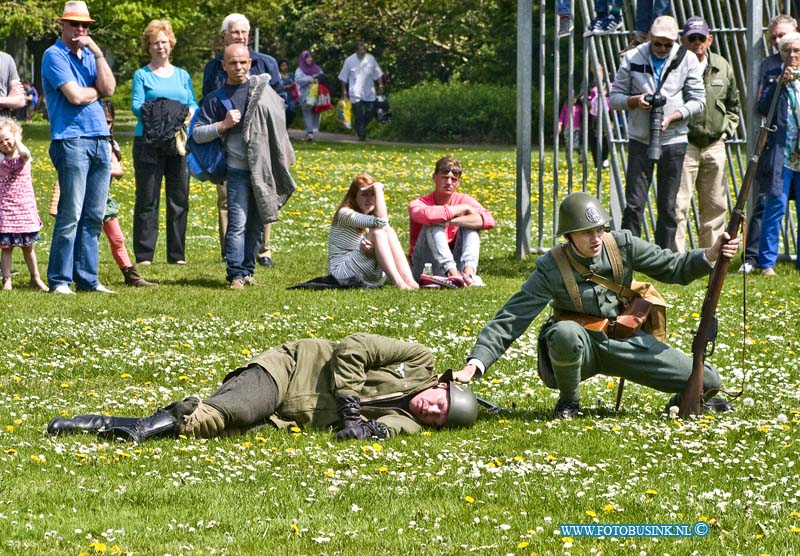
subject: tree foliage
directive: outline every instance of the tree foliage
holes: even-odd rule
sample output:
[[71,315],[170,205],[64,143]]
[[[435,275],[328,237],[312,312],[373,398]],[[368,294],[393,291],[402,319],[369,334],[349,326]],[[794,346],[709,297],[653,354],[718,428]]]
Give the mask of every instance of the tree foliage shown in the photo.
[[[96,20],[92,30],[93,36],[106,51],[121,82],[129,79],[135,69],[147,62],[148,57],[140,43],[141,32],[151,19],[167,19],[172,23],[178,42],[173,54],[175,63],[196,75],[221,46],[220,23],[227,13],[240,12],[248,16],[253,27],[260,30],[260,49],[290,61],[290,66],[296,66],[298,53],[311,48],[322,67],[330,74],[337,74],[345,57],[352,53],[355,40],[364,40],[379,60],[394,90],[431,80],[497,83],[514,83],[516,3],[512,0],[377,0],[370,2],[355,0],[202,0],[172,0],[168,2],[152,0],[88,0],[89,9]],[[58,35],[57,18],[65,6],[62,0],[6,0],[0,14],[0,32],[5,36],[27,37],[29,46],[37,57]]]
[[405,88],[417,83],[433,79],[444,82],[454,79],[476,82],[495,82],[514,83],[515,20],[515,2],[511,0],[377,0],[371,3],[352,0],[327,0],[323,3],[313,0],[289,0],[274,26],[274,33],[283,38],[281,46],[288,52],[298,53],[307,48],[315,52],[328,71],[337,70],[342,60],[352,52],[355,40],[364,40],[378,59],[396,88]]

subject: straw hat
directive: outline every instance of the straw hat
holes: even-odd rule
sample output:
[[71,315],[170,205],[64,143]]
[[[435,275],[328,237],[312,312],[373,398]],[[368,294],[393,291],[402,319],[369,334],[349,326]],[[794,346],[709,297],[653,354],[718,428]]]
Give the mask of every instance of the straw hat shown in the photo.
[[86,22],[91,23],[95,21],[95,20],[91,18],[86,2],[82,0],[73,0],[65,3],[65,4],[63,13],[59,19],[80,22]]

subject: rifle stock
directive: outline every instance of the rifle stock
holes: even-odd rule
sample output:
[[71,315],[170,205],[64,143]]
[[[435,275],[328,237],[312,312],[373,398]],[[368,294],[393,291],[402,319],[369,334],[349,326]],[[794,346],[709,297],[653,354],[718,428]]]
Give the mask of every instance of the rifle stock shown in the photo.
[[[698,415],[702,413],[703,379],[707,347],[714,344],[717,326],[716,310],[723,285],[729,269],[730,259],[720,253],[710,276],[701,311],[700,322],[693,338],[692,347],[693,366],[689,380],[682,394],[679,410],[679,416],[685,418],[692,414]],[[736,204],[732,212],[726,231],[730,238],[734,238],[738,235],[741,224],[744,218],[744,209],[757,169],[759,159],[766,145],[769,135],[775,129],[772,124],[779,97],[783,88],[782,76],[787,66],[784,66],[772,97],[769,111],[765,121],[760,130],[753,153],[749,160],[744,179],[738,195]]]

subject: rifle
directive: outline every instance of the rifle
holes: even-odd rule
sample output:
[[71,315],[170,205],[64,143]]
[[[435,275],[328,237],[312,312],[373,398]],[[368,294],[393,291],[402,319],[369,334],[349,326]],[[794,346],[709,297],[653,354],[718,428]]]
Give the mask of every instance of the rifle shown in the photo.
[[[685,418],[692,414],[699,415],[702,411],[701,404],[703,393],[703,381],[705,358],[713,354],[717,329],[716,310],[724,281],[728,272],[730,259],[720,253],[709,279],[706,295],[703,302],[699,326],[695,333],[692,344],[693,366],[689,380],[682,394],[679,410],[679,416]],[[760,129],[754,150],[749,160],[744,179],[738,195],[736,204],[732,212],[726,231],[730,238],[737,237],[744,215],[744,209],[757,169],[759,159],[765,147],[769,134],[775,131],[776,127],[772,124],[778,101],[783,88],[783,74],[787,68],[784,64],[773,94],[767,117]]]

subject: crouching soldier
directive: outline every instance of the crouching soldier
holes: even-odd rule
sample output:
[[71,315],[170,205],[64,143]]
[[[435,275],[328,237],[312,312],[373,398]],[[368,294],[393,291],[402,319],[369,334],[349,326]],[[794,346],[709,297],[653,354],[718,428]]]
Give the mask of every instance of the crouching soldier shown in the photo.
[[[723,233],[712,247],[679,253],[657,247],[632,235],[628,230],[608,232],[606,227],[612,218],[598,200],[589,194],[579,192],[568,195],[560,204],[558,234],[568,241],[536,260],[536,268],[518,292],[511,297],[479,334],[465,367],[453,375],[457,381],[466,382],[483,374],[528,327],[550,301],[554,312],[541,331],[539,346],[539,373],[545,383],[561,393],[553,414],[558,418],[572,418],[580,413],[580,382],[598,374],[615,375],[664,392],[676,393],[667,406],[677,405],[692,371],[692,359],[639,327],[649,315],[629,309],[639,293],[632,291],[634,270],[666,283],[686,284],[709,273],[722,251],[728,257],[735,256],[739,242]],[[732,405],[718,398],[708,401],[720,388],[721,380],[717,370],[706,363],[704,377],[705,400],[719,410],[732,410]]]
[[264,353],[227,375],[219,389],[207,399],[192,397],[171,404],[144,418],[91,415],[79,415],[71,419],[59,417],[48,423],[49,434],[62,434],[85,431],[126,438],[138,443],[150,437],[183,435],[206,438],[239,434],[272,421],[276,426],[305,425],[316,428],[338,427],[333,439],[384,439],[400,434],[417,433],[424,427],[472,426],[477,419],[478,405],[472,392],[443,375],[442,379],[435,374],[433,353],[424,346],[377,335],[353,334],[338,342],[320,339],[304,339],[286,343]]

